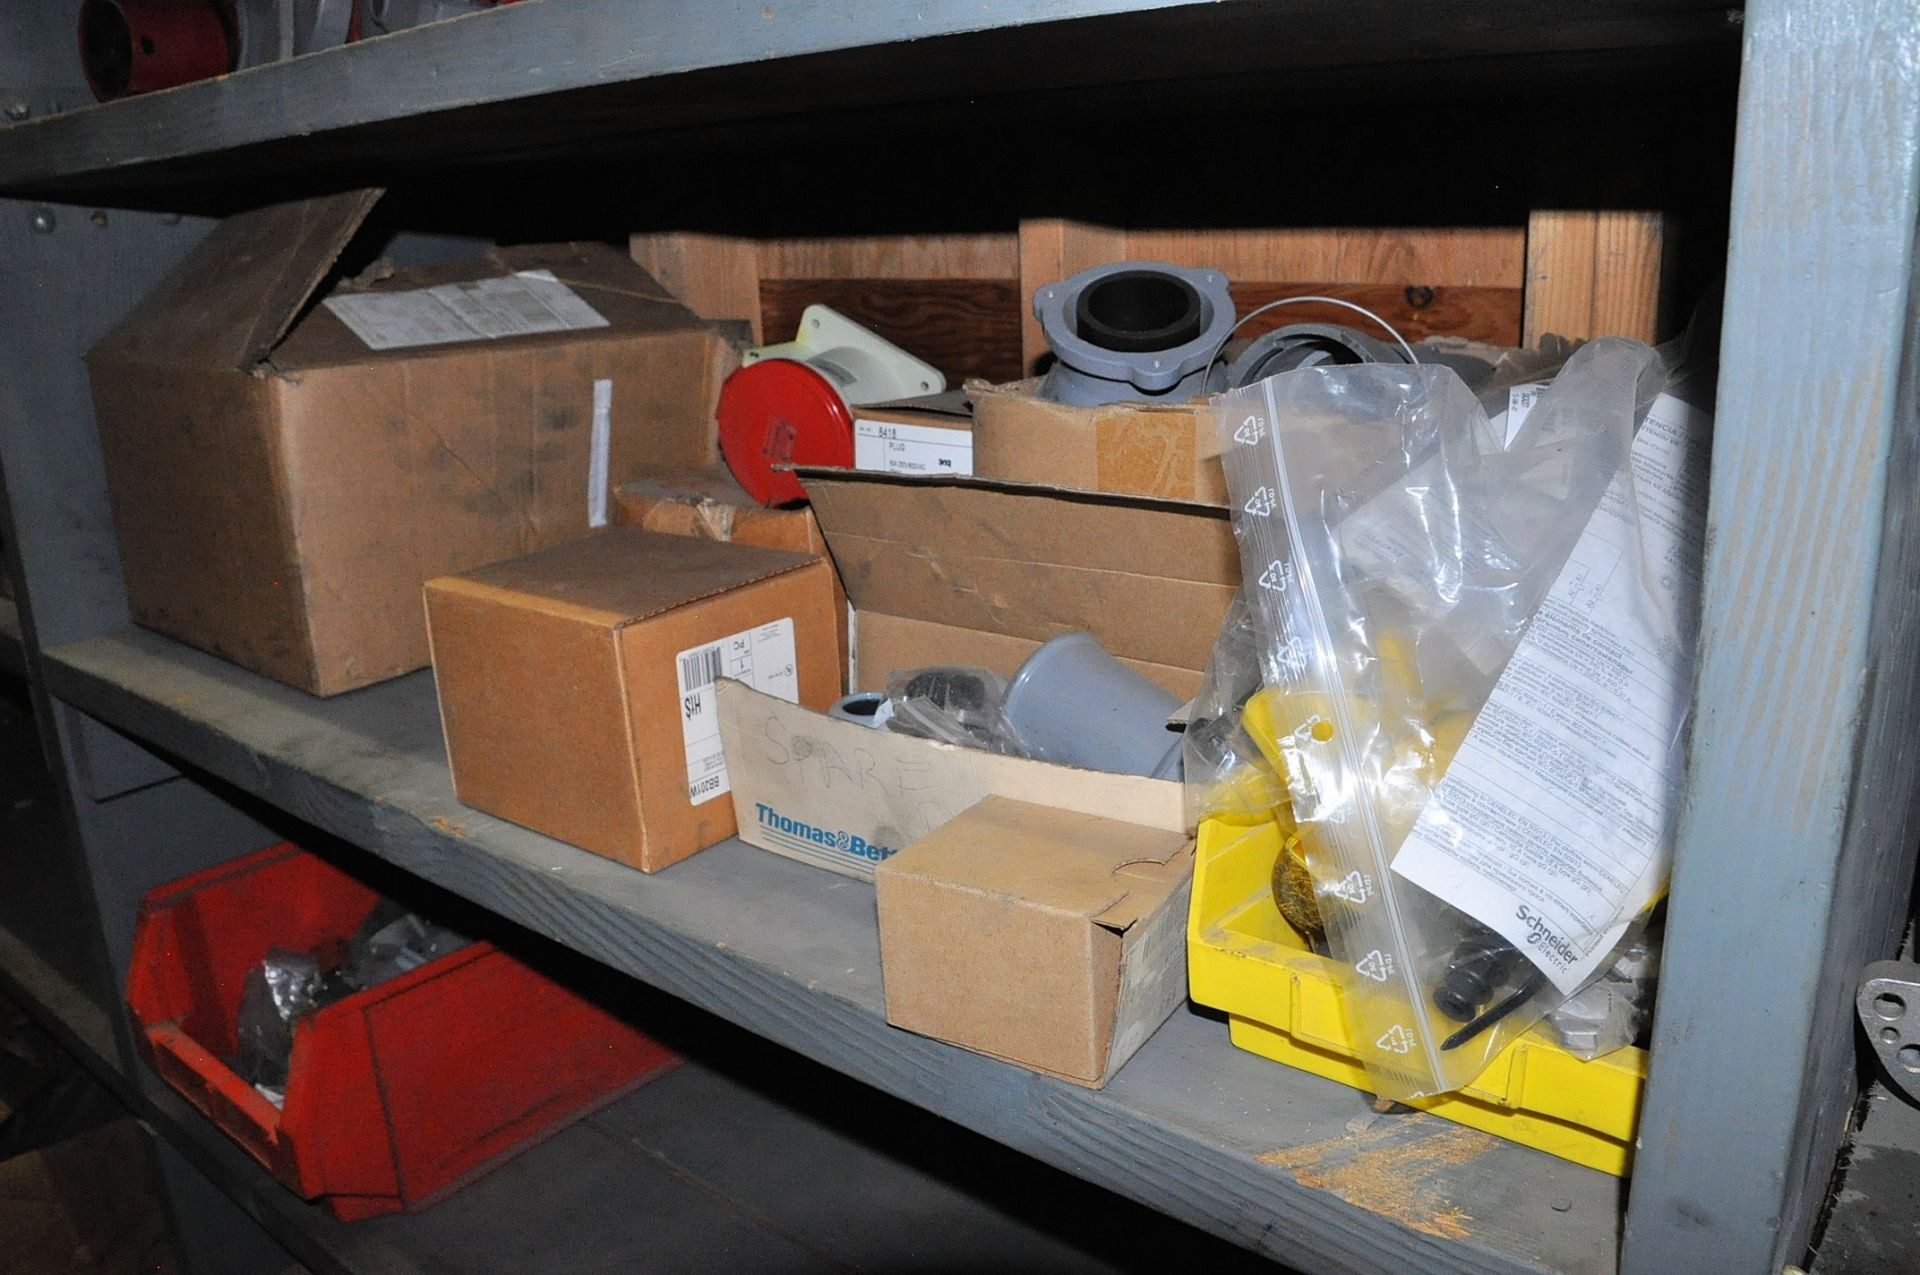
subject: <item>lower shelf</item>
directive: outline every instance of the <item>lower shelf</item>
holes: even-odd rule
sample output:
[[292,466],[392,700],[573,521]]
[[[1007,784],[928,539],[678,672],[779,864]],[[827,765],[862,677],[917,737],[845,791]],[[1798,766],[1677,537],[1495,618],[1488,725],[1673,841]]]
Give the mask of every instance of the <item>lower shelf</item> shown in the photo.
[[1359,1092],[1233,1049],[1222,1021],[1178,1012],[1103,1091],[1088,1091],[887,1027],[884,1017],[871,887],[729,842],[651,878],[459,805],[452,795],[430,674],[418,674],[330,700],[316,700],[154,635],[132,630],[55,648],[44,658],[49,692],[91,715],[477,904],[841,1072],[1155,1209],[1294,1266],[1315,1271],[1530,1272],[1606,1275],[1616,1269],[1623,1199],[1617,1180],[1425,1115],[1375,1116]]

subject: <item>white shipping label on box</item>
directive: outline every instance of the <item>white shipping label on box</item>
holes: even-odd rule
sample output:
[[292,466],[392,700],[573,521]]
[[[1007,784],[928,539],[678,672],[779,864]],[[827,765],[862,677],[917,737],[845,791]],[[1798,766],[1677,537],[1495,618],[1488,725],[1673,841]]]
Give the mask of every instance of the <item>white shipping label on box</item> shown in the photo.
[[344,322],[370,349],[379,350],[425,346],[541,333],[607,327],[609,322],[548,270],[535,270],[514,275],[398,292],[352,294],[326,298],[322,304]]
[[1703,552],[1710,417],[1704,412],[1664,394],[1654,404],[1632,447],[1629,463],[1611,484],[1393,864],[1394,872],[1498,931],[1563,991],[1569,994],[1599,967],[1634,916],[1652,901],[1664,881],[1680,790]]
[[855,468],[859,470],[917,475],[973,475],[973,440],[970,430],[855,419]]
[[790,616],[678,653],[676,660],[690,803],[698,805],[731,791],[722,739],[715,681],[723,677],[743,682],[766,694],[797,704],[799,693],[794,623]]

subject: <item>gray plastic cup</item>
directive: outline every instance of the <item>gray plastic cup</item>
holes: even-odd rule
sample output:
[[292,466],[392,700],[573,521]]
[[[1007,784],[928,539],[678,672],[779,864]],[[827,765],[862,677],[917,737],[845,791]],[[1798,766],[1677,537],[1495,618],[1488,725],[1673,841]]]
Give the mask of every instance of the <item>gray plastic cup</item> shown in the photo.
[[869,691],[850,694],[837,701],[828,711],[830,717],[872,729],[884,729],[890,713],[885,711],[888,707],[888,697],[885,692]]
[[1182,703],[1179,698],[1121,663],[1086,632],[1072,632],[1050,639],[1025,661],[1011,682],[1003,704],[1003,713],[1031,754],[1042,760],[1094,770],[1170,779],[1182,776],[1182,736],[1166,724]]

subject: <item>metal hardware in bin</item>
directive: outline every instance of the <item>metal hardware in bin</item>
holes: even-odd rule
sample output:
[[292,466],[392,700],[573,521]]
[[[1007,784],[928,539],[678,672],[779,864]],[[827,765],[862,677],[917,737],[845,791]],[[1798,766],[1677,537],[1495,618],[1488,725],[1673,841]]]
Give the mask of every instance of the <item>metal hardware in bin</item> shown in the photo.
[[296,1026],[283,1106],[277,1107],[227,1065],[236,1048],[236,1020],[246,974],[274,946],[304,950],[347,939],[379,898],[373,891],[308,851],[285,842],[150,891],[139,911],[128,993],[142,1054],[157,1073],[296,1194],[321,1201],[343,1221],[425,1208],[539,1140],[676,1065],[679,1056],[624,1022],[483,941],[308,1014]]
[[[1271,894],[1271,876],[1281,845],[1278,825],[1270,820],[1246,826],[1209,818],[1200,824],[1189,924],[1188,960],[1191,999],[1227,1013],[1234,1046],[1365,1091],[1370,1087],[1349,1035],[1336,965],[1311,951],[1305,939],[1282,918]],[[1460,1090],[1411,1103],[1424,1111],[1619,1177],[1628,1172],[1647,1065],[1646,1052],[1632,1047],[1586,1062],[1533,1032],[1510,1043],[1473,1083]]]

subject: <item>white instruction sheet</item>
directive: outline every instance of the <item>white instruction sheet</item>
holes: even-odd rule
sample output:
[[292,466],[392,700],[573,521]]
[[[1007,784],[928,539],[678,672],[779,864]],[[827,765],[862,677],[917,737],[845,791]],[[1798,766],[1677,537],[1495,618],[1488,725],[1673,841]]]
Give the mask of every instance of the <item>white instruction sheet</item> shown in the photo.
[[609,327],[609,322],[548,270],[530,270],[513,275],[405,291],[358,293],[329,297],[322,302],[372,350],[416,347],[558,331]]
[[1632,918],[1653,900],[1665,880],[1679,793],[1703,553],[1710,416],[1669,395],[1659,397],[1636,437],[1628,466],[1615,477],[1442,780],[1393,862],[1393,871],[1497,931],[1525,954],[1562,992],[1570,993],[1600,966]]
[[971,431],[855,418],[855,468],[859,470],[920,475],[942,474],[971,476],[973,472],[973,442]]
[[679,653],[676,659],[690,802],[695,806],[732,791],[723,750],[714,681],[721,676],[738,680],[764,693],[797,705],[799,698],[794,622],[789,616]]

